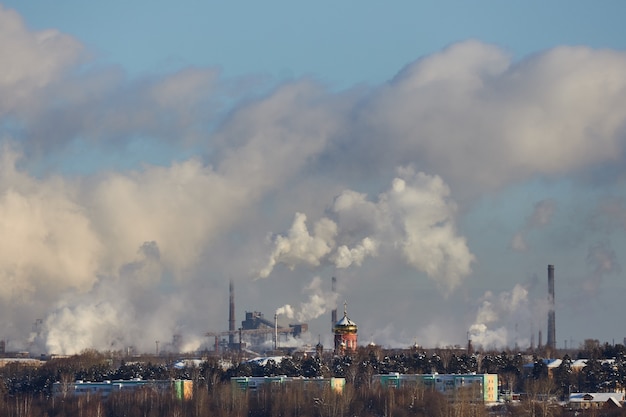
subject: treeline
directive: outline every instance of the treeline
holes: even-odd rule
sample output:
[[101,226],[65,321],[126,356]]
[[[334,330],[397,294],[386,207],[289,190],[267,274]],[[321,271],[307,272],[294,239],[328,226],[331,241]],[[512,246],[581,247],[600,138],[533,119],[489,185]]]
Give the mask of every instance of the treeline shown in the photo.
[[[534,415],[559,415],[567,411],[549,404],[545,399],[554,398],[565,399],[570,392],[594,392],[613,391],[626,385],[626,348],[622,345],[592,345],[572,355],[563,355],[561,365],[549,374],[541,354],[530,355],[511,351],[469,354],[459,349],[411,350],[387,350],[372,346],[362,348],[353,355],[344,357],[308,355],[284,357],[279,363],[270,360],[263,366],[254,362],[243,362],[236,355],[230,360],[239,365],[225,369],[217,358],[210,357],[198,367],[178,369],[172,366],[175,358],[159,357],[136,358],[132,361],[117,354],[89,351],[67,358],[53,359],[36,368],[12,362],[0,369],[0,416],[101,416],[239,416],[243,417],[338,416],[483,416],[486,411],[484,406],[460,395],[452,401],[438,393],[420,388],[389,390],[372,383],[372,375],[394,372],[403,373],[497,373],[503,390],[525,393],[526,402],[516,408],[503,405],[502,415],[523,415],[526,411]],[[56,398],[52,396],[53,382],[71,383],[76,380],[97,382],[132,378],[151,379],[191,379],[194,383],[193,398],[182,401],[169,394],[143,389],[133,392],[116,393],[104,401],[98,397]],[[328,390],[308,390],[295,386],[265,387],[254,393],[231,390],[230,378],[236,376],[272,376],[277,375],[316,377],[344,377],[348,381],[344,393],[340,395]],[[578,358],[588,358],[587,365],[579,372],[573,372],[571,363]],[[615,416],[626,414],[615,410]]]
[[[182,401],[169,394],[160,393],[147,389],[111,394],[107,399],[91,396],[46,399],[28,394],[6,398],[0,401],[0,415],[11,417],[41,416],[54,417],[202,417],[348,417],[356,416],[365,417],[393,416],[398,417],[481,417],[489,415],[483,404],[471,401],[470,396],[459,395],[453,402],[437,392],[418,387],[390,390],[377,387],[357,389],[349,384],[341,394],[328,388],[312,387],[305,388],[301,385],[265,385],[254,391],[231,390],[230,384],[221,384],[210,390],[205,386],[196,388],[193,398]],[[508,415],[524,415],[521,409],[501,410]]]

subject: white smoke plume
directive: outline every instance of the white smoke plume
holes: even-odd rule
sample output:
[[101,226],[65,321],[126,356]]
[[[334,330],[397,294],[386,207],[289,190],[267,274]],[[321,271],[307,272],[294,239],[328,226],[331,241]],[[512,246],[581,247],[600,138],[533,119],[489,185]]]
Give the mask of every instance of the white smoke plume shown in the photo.
[[306,301],[300,302],[298,307],[292,307],[289,303],[275,310],[277,315],[283,315],[289,319],[296,318],[298,322],[305,322],[317,318],[331,310],[336,305],[337,293],[325,291],[323,289],[323,281],[319,276],[315,276],[311,281],[302,291],[307,297]]
[[[219,212],[232,204],[237,197],[225,188],[220,201],[225,205],[213,204],[207,211],[200,189],[209,188],[218,191],[224,182],[209,169],[192,160],[167,168],[149,168],[132,176],[112,175],[96,183],[69,182],[60,177],[41,181],[16,169],[21,156],[5,147],[0,175],[0,230],[4,238],[0,244],[3,250],[0,256],[0,277],[3,281],[0,297],[5,299],[5,312],[18,302],[37,318],[46,318],[33,349],[58,353],[74,353],[93,346],[107,348],[118,347],[123,344],[139,346],[156,337],[166,341],[176,325],[174,313],[180,312],[184,304],[182,285],[187,279],[183,271],[199,260],[201,249],[223,227],[228,227],[229,214]],[[182,291],[176,297],[158,302],[158,289],[164,286]],[[135,322],[142,315],[142,331],[122,330],[120,326],[127,321]],[[80,339],[65,329],[74,322],[81,333]],[[111,337],[111,343],[101,344],[103,337]],[[169,316],[171,323],[163,317]]]
[[[316,224],[315,233],[312,237],[306,227],[304,214],[297,213],[293,224],[286,236],[278,235],[274,240],[274,249],[267,266],[259,272],[261,277],[267,277],[277,263],[282,263],[293,269],[298,264],[318,266],[327,258],[338,268],[346,268],[352,265],[360,266],[366,257],[376,256],[381,245],[388,251],[400,250],[408,265],[424,272],[446,292],[456,288],[471,271],[471,265],[474,259],[463,237],[457,236],[455,225],[456,215],[456,205],[449,198],[450,190],[439,177],[414,172],[411,168],[398,169],[399,176],[392,181],[391,189],[381,194],[376,202],[368,202],[365,195],[349,190],[345,191],[335,199],[332,211],[337,220],[323,218]],[[359,233],[374,233],[365,237],[351,249],[347,245],[335,246],[335,241],[341,242],[356,238]]]
[[342,269],[348,268],[352,265],[361,266],[365,258],[376,256],[378,243],[375,240],[369,237],[365,237],[361,242],[352,248],[350,248],[346,245],[339,246],[334,254],[330,258],[337,268]]
[[336,304],[337,293],[327,292],[323,290],[323,283],[321,277],[315,277],[303,291],[308,295],[308,300],[300,304],[300,307],[296,314],[298,321],[303,322],[314,319],[331,310]]
[[174,313],[181,309],[177,299],[161,300],[155,291],[155,285],[161,283],[165,272],[156,242],[145,242],[140,247],[134,260],[120,267],[117,275],[97,283],[89,292],[80,294],[68,293],[63,298],[43,321],[42,330],[36,341],[41,351],[70,354],[77,353],[95,346],[108,350],[123,351],[130,347],[138,348],[142,351],[150,351],[155,337],[164,341],[163,346],[176,330],[175,316],[166,312]]
[[135,330],[132,325],[121,327],[118,323],[133,323],[133,318],[127,305],[122,308],[112,305],[108,300],[95,304],[82,304],[71,306],[64,306],[53,312],[47,317],[44,323],[44,327],[47,331],[45,343],[46,352],[60,352],[72,354],[78,353],[93,346],[97,346],[115,351],[124,350],[129,344],[130,339],[128,336]]
[[[292,286],[280,286],[281,280],[255,280],[240,289],[245,302],[279,306],[301,295],[303,304],[292,303],[294,317],[313,317],[333,307],[332,297],[287,268],[342,269],[365,284],[352,289],[359,303],[376,302],[399,313],[403,305],[371,288],[392,287],[403,279],[430,279],[445,295],[471,281],[475,289],[492,285],[473,272],[477,254],[495,257],[485,242],[488,233],[494,247],[507,248],[511,233],[468,232],[478,209],[485,217],[497,212],[501,223],[516,224],[511,204],[534,194],[548,182],[558,191],[573,189],[565,205],[562,193],[537,204],[513,247],[531,248],[533,232],[554,222],[555,208],[577,207],[578,216],[559,216],[560,230],[572,231],[555,237],[554,256],[563,261],[563,277],[591,267],[592,285],[607,284],[607,274],[620,274],[621,235],[596,244],[626,222],[623,200],[594,213],[593,225],[578,220],[590,213],[590,201],[623,194],[626,105],[626,52],[617,50],[561,46],[515,60],[505,49],[477,41],[460,42],[410,63],[388,82],[336,92],[310,78],[278,82],[221,79],[216,68],[184,68],[176,72],[129,77],[118,65],[89,65],[90,52],[80,40],[54,30],[32,31],[17,13],[0,6],[0,56],[7,57],[0,66],[0,267],[0,338],[10,341],[8,348],[71,354],[86,348],[154,350],[154,340],[166,341],[181,330],[189,341],[225,323],[224,276],[249,277],[251,271],[297,280]],[[491,295],[475,323],[475,343],[498,344],[510,336],[511,323],[500,323],[507,316],[498,296]],[[545,262],[530,250],[496,263],[513,262],[515,267]],[[408,290],[393,297],[410,299],[417,315],[427,316]],[[447,303],[440,306],[458,323],[459,306]],[[414,325],[412,316],[397,314],[397,328]],[[443,325],[433,340],[455,343]],[[286,230],[265,246],[264,237],[272,230]],[[603,304],[618,316],[619,302]],[[502,312],[499,321],[491,321],[489,311]],[[506,285],[514,289],[515,278],[506,276]],[[41,323],[31,339],[32,322]],[[386,326],[374,316],[372,325]],[[297,291],[310,286],[304,297]],[[480,273],[495,274],[487,266]]]
[[260,271],[259,276],[263,278],[268,277],[276,263],[281,263],[286,265],[293,270],[298,263],[302,263],[312,266],[316,266],[320,265],[321,259],[331,252],[335,244],[334,239],[337,233],[337,226],[333,221],[325,218],[316,223],[313,235],[310,235],[306,224],[306,215],[297,212],[292,225],[286,236],[277,235],[274,241],[274,249],[267,266]]
[[528,297],[528,291],[517,283],[510,292],[505,291],[496,296],[491,291],[487,291],[483,296],[473,324],[469,327],[469,335],[474,345],[482,347],[485,349],[499,349],[512,346],[511,334],[513,333],[512,329],[518,321],[525,323],[529,321],[530,313],[530,307]]
[[290,319],[294,317],[294,311],[291,305],[287,304],[277,309],[275,312],[276,315],[283,315]]
[[394,179],[391,190],[381,197],[381,202],[392,214],[389,224],[395,225],[396,244],[399,244],[409,265],[426,273],[431,279],[435,280],[444,291],[451,291],[460,284],[462,279],[471,273],[471,264],[475,260],[467,245],[464,237],[457,236],[455,224],[456,216],[456,205],[449,198],[450,190],[440,177],[427,175],[423,173],[414,174],[412,170],[402,170],[403,178]]
[[0,278],[2,282],[0,296],[5,302],[35,300],[53,300],[66,289],[86,291],[95,283],[100,259],[105,249],[86,210],[76,198],[80,186],[57,177],[41,181],[15,169],[21,156],[5,145],[0,156],[2,167],[0,174],[0,236]]

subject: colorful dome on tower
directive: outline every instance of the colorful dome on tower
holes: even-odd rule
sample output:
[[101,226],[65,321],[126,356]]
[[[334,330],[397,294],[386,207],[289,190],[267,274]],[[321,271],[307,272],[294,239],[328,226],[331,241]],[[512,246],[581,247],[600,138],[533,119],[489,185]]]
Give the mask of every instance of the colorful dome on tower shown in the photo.
[[340,320],[335,323],[334,327],[334,331],[336,334],[357,333],[358,328],[356,324],[347,316],[347,303],[344,303],[344,316]]

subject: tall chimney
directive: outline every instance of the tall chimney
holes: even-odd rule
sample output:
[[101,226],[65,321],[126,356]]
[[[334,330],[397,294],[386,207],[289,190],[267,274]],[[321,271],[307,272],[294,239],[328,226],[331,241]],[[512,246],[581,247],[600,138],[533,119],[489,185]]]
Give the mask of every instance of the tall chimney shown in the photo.
[[[331,321],[332,321],[331,325],[331,329],[334,330],[334,327],[337,322],[337,310],[336,308],[331,311]],[[332,290],[333,296],[335,295],[336,291],[336,277],[332,276]]]
[[274,314],[274,350],[277,350],[278,336],[278,329],[277,318],[277,314]]
[[556,348],[555,309],[555,294],[554,271],[554,265],[548,265],[548,286],[549,294],[548,299],[549,303],[548,324],[547,347],[553,350],[557,349]]
[[234,348],[235,326],[235,314],[234,291],[234,286],[232,278],[230,281],[229,290],[230,297],[229,306],[229,348]]

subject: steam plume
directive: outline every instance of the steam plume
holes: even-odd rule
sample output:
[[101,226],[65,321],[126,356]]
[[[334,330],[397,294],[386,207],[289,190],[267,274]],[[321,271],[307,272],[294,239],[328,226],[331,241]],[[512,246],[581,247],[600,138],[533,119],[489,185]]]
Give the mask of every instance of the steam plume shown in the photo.
[[[410,62],[386,83],[334,91],[308,77],[284,82],[221,78],[217,69],[199,67],[129,78],[117,65],[89,65],[89,50],[80,40],[56,30],[30,30],[17,13],[0,6],[0,56],[7,57],[0,70],[0,338],[10,341],[8,349],[71,354],[86,348],[153,350],[154,340],[170,340],[174,332],[184,332],[185,348],[192,348],[207,330],[219,330],[224,322],[223,278],[256,276],[299,280],[291,287],[278,280],[259,280],[241,286],[242,304],[256,302],[255,289],[271,307],[292,299],[294,317],[311,318],[331,308],[334,301],[307,277],[337,268],[362,284],[353,289],[360,302],[385,302],[378,290],[383,273],[395,287],[403,278],[432,281],[445,295],[492,284],[482,276],[497,273],[497,262],[476,274],[477,254],[511,267],[545,263],[531,249],[502,260],[484,247],[508,247],[511,233],[488,233],[499,228],[495,220],[479,231],[471,231],[472,220],[497,213],[503,224],[515,224],[517,202],[556,190],[551,199],[539,201],[515,237],[513,248],[530,248],[540,229],[559,224],[553,235],[554,258],[575,272],[591,268],[585,287],[614,312],[590,317],[619,316],[620,294],[607,276],[619,273],[626,213],[622,198],[597,211],[596,201],[623,194],[626,105],[626,55],[625,51],[561,45],[517,60],[502,48],[475,40],[460,42]],[[497,294],[485,295],[473,329],[475,342],[498,345],[510,339],[511,320],[525,309],[508,312]],[[415,324],[413,318],[401,314],[402,303],[386,303],[400,322],[389,327],[375,315],[371,323],[392,332]],[[415,334],[434,334],[433,340],[454,343],[455,330],[426,323]],[[445,324],[458,322],[459,307],[442,297]],[[395,294],[415,306],[414,293]],[[503,278],[515,294],[514,277]],[[268,231],[282,231],[263,244]],[[580,311],[590,313],[581,296]],[[32,322],[42,320],[33,336]],[[311,289],[296,295],[291,288]],[[576,207],[561,217],[553,214]],[[606,294],[595,290],[606,285]]]
[[[307,217],[298,213],[287,236],[278,235],[274,240],[274,248],[267,266],[259,272],[261,277],[267,277],[277,263],[282,263],[293,269],[298,264],[317,266],[327,259],[338,267],[360,266],[366,257],[376,255],[379,246],[384,246],[386,251],[400,249],[408,265],[424,272],[439,284],[444,291],[452,290],[461,283],[462,278],[470,273],[474,257],[468,249],[464,238],[456,235],[455,224],[456,206],[449,198],[449,189],[439,177],[414,172],[411,168],[402,168],[389,190],[381,194],[376,202],[368,202],[365,195],[348,190],[337,197],[333,209],[334,219],[322,218],[316,225],[316,233],[311,237],[304,223]],[[365,237],[352,249],[345,245],[336,246],[335,241],[341,242],[355,238],[360,233],[373,233]],[[355,229],[355,225],[360,225],[360,230]]]
[[485,293],[478,309],[474,323],[469,327],[469,335],[473,343],[477,346],[481,346],[486,349],[500,349],[511,345],[511,328],[517,321],[528,322],[530,314],[528,296],[528,291],[517,283],[510,292],[506,291],[496,295],[489,291]]
[[288,318],[290,319],[294,317],[294,312],[292,307],[288,304],[286,304],[276,310],[275,314],[280,315],[284,315]]

